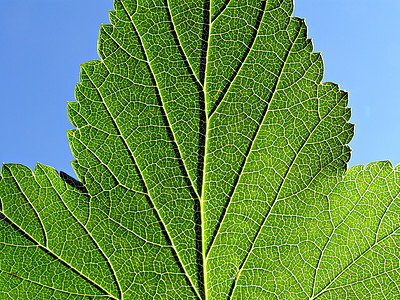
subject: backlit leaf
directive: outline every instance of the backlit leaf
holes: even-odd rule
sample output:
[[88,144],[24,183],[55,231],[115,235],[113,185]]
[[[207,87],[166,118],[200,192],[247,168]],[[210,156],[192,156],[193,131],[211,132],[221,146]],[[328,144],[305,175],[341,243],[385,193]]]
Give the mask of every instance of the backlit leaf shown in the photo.
[[348,94],[332,83],[322,83],[323,63],[320,53],[314,53],[304,20],[292,17],[293,0],[238,1],[115,0],[110,17],[112,25],[101,25],[98,50],[101,60],[88,62],[81,66],[80,81],[76,87],[76,102],[68,102],[68,115],[74,127],[68,134],[75,161],[73,165],[80,182],[39,163],[33,172],[20,165],[3,165],[0,183],[0,298],[11,299],[316,299],[394,298],[400,295],[398,229],[400,211],[397,198],[399,193],[398,172],[388,163],[381,162],[346,170],[351,151],[347,145],[353,136],[353,125],[349,123]]

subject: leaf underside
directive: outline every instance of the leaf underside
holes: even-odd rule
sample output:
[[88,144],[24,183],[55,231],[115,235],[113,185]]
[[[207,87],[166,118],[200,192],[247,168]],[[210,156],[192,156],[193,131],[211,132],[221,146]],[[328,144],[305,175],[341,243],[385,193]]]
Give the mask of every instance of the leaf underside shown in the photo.
[[40,163],[32,170],[17,164],[3,164],[0,182],[0,299],[368,299],[392,299],[400,296],[399,251],[399,170],[386,161],[346,169],[350,154],[349,142],[353,135],[353,125],[349,123],[348,94],[332,83],[322,83],[323,63],[321,55],[314,52],[303,20],[292,17],[293,0],[245,1],[114,0],[115,10],[110,12],[111,25],[101,25],[98,49],[101,60],[82,64],[75,102],[68,103],[68,116],[76,129],[67,132],[75,160],[72,164],[81,182]]

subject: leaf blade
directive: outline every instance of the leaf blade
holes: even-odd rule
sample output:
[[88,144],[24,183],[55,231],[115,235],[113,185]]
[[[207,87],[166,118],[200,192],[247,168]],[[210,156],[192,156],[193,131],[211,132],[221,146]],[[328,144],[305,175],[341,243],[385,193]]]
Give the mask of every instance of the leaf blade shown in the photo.
[[[113,298],[118,294],[114,278],[110,269],[95,242],[88,236],[83,225],[73,215],[63,200],[75,196],[86,197],[79,190],[68,187],[56,173],[54,169],[38,164],[33,173],[23,165],[3,165],[0,186],[0,197],[3,209],[1,213],[2,219],[1,239],[3,248],[1,252],[3,256],[2,263],[2,277],[12,275],[15,282],[20,282],[24,286],[33,284],[33,289],[27,294],[31,295],[41,294],[39,287],[44,287],[43,295],[53,290],[57,293],[65,293],[77,296],[82,295],[105,296]],[[38,213],[41,221],[41,227],[45,235],[45,239],[35,240],[35,227],[21,225],[20,220],[13,215],[8,216],[9,206],[13,206],[15,202],[15,195],[22,195],[26,201],[30,203],[30,208]],[[5,284],[11,294],[25,292],[19,285]],[[90,262],[87,255],[90,254],[97,266],[90,265],[83,261]],[[68,226],[64,226],[63,220],[68,220]],[[20,240],[16,245],[12,242],[16,239]],[[29,253],[24,253],[26,248]],[[80,248],[74,248],[77,244]],[[10,192],[12,188],[15,192]],[[74,241],[70,241],[72,236]]]
[[[398,213],[398,170],[382,162],[345,171],[351,149],[347,146],[353,135],[353,125],[349,123],[348,95],[333,83],[322,83],[323,63],[321,54],[315,54],[303,20],[292,17],[293,0],[238,1],[114,0],[115,11],[110,12],[111,25],[102,25],[99,40],[100,61],[91,61],[81,66],[80,81],[76,87],[76,102],[68,103],[68,115],[75,128],[67,133],[75,159],[73,165],[82,184],[39,164],[32,173],[23,166],[4,165],[0,182],[1,215],[0,220],[0,256],[8,256],[0,266],[0,289],[5,297],[90,298],[136,299],[231,299],[274,298],[278,299],[388,297],[398,297]],[[39,249],[26,260],[21,253]],[[32,266],[32,275],[24,270]],[[39,277],[39,269],[48,274]],[[100,266],[101,272],[94,271],[94,266]],[[60,278],[56,270],[63,270]]]

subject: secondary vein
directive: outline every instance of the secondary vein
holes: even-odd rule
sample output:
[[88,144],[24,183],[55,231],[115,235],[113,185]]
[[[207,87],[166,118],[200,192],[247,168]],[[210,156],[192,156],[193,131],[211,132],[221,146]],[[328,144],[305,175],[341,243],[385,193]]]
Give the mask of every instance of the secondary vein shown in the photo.
[[176,140],[177,140],[171,126],[171,123],[166,112],[164,104],[162,100],[161,92],[156,80],[155,74],[148,58],[147,52],[142,41],[142,39],[134,23],[132,18],[129,14],[122,1],[121,4],[126,14],[130,20],[131,25],[139,40],[139,43],[146,62],[146,64],[153,82],[156,89],[157,95],[160,101],[159,107],[162,113],[166,118],[168,122],[167,127],[170,131],[172,135],[173,139],[171,141],[176,149],[178,150],[179,155],[178,159],[183,162],[182,164],[185,170],[185,174],[183,174],[184,177],[189,179],[191,184],[190,189],[194,191],[198,199],[201,199],[190,176],[185,163],[183,159],[182,153]]
[[119,282],[118,277],[109,259],[103,250],[89,231],[77,218],[70,210],[59,193],[54,186],[51,180],[48,176],[46,172],[43,170],[47,179],[50,182],[53,189],[57,195],[64,207],[72,217],[81,227],[89,237],[97,248],[105,260],[113,276],[114,281],[117,287],[118,292],[121,299],[123,298],[123,295],[121,287]]
[[[278,199],[281,191],[294,163],[311,136],[318,126],[329,114],[329,112],[323,119],[318,122],[309,134],[296,154],[292,160],[285,174],[274,199],[272,202],[270,207],[259,228],[244,259],[241,264],[237,273],[238,274],[235,278],[232,284],[230,291],[230,299],[231,299],[235,291],[238,280],[241,275],[243,269],[254,248],[254,246],[267,219]],[[275,83],[271,97],[271,102],[277,89],[278,84],[282,75],[288,59],[292,49],[300,33],[303,24],[302,21],[299,25],[299,29],[288,50],[285,57],[284,62],[281,68],[277,79]],[[332,108],[330,112],[334,109]],[[334,107],[340,102],[339,100],[338,103]]]
[[[12,177],[12,179],[16,185],[18,189],[35,214],[41,226],[43,234],[44,241],[43,242],[44,246],[47,247],[48,241],[47,234],[43,223],[40,217],[38,212],[33,205],[29,199],[24,192],[22,188],[19,183],[14,176],[10,168],[6,167],[8,166],[4,164],[3,167],[7,169],[11,173]],[[32,177],[34,177],[33,175],[32,173]]]
[[[133,152],[130,148],[127,142],[123,136],[117,124],[108,108],[102,95],[100,91],[91,78],[87,72],[85,71],[91,83],[96,90],[98,95],[102,101],[103,105],[109,116],[117,132],[121,137],[122,143],[123,141],[124,146],[130,154],[130,156],[133,162],[137,167],[139,171],[138,173],[140,178],[144,185],[146,191],[149,191],[148,186],[143,176],[139,166],[136,162]],[[149,194],[149,199],[150,199],[157,217],[161,222],[162,227],[164,228],[171,243],[174,251],[175,252],[180,264],[183,269],[188,280],[191,284],[193,289],[198,293],[193,284],[191,278],[187,272],[185,267],[177,250],[172,239],[165,222],[161,216],[153,200]]]
[[279,80],[281,75],[294,43],[298,36],[300,31],[300,28],[293,42],[289,48],[282,63],[279,73],[273,87],[271,95],[267,102],[257,127],[254,133],[246,152],[244,160],[240,168],[236,177],[234,186],[233,186],[225,205],[226,209],[222,213],[222,218],[218,223],[211,240],[207,250],[207,257],[214,243],[215,239],[219,232],[224,219],[225,219],[226,213],[230,205],[233,196],[239,183],[239,181],[243,171],[249,155],[253,148],[254,143],[257,137],[268,111],[270,101],[272,100],[278,85]]
[[[0,217],[2,214],[9,224],[10,222],[14,228],[15,225],[15,228],[20,232],[37,247],[39,248],[47,254],[48,254],[55,259],[68,268],[74,273],[81,277],[86,281],[92,285],[105,294],[114,299],[117,299],[107,291],[95,282],[93,281],[89,278],[76,269],[71,265],[62,259],[54,253],[46,246],[42,245],[26,232],[20,228],[7,216],[2,212],[0,212]],[[15,245],[15,247],[19,247],[19,245]]]
[[[360,259],[363,257],[376,246],[390,237],[396,233],[400,228],[399,226],[397,229],[386,237],[375,243],[369,247],[354,260],[343,269],[329,284],[316,295],[311,297],[310,300],[316,299],[317,298],[326,292],[326,291],[335,289],[341,287],[329,288],[343,273],[344,273]],[[396,269],[393,269],[389,271],[392,271]]]
[[382,167],[378,174],[377,175],[369,184],[362,195],[360,195],[359,200],[355,203],[353,208],[347,215],[340,223],[336,225],[330,236],[327,239],[327,241],[324,247],[321,252],[316,269],[315,275],[314,277],[313,288],[312,299],[316,298],[320,295],[332,285],[334,281],[336,281],[341,275],[343,273],[354,263],[370,249],[375,245],[387,238],[382,239],[378,242],[376,241],[370,248],[365,251],[351,263],[340,272],[324,289],[315,296],[314,296],[319,267],[321,263],[323,255],[326,249],[330,243],[332,237],[335,233],[336,229],[346,222],[346,221],[350,216],[356,208],[360,202],[365,196],[369,189],[382,172],[384,170],[384,166],[382,166]]
[[215,102],[214,106],[211,110],[208,117],[211,118],[222,102],[225,96],[228,92],[231,86],[237,77],[245,62],[252,49],[253,46],[258,35],[259,28],[260,28],[263,17],[265,13],[266,4],[267,0],[264,0],[262,3],[260,12],[258,16],[257,15],[256,23],[254,27],[253,35],[247,48],[241,59],[239,64],[229,80],[226,85],[221,91],[217,101]]

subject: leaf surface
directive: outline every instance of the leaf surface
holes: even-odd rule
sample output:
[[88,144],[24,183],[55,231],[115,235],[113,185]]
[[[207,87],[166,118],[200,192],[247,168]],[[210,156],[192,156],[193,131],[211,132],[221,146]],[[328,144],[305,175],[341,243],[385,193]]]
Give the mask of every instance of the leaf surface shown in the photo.
[[399,243],[400,215],[399,199],[400,187],[400,178],[399,167],[393,168],[390,162],[377,162],[362,166],[357,166],[350,169],[343,180],[330,195],[331,231],[324,245],[320,256],[315,274],[314,295],[313,299],[338,299],[345,298],[394,299],[399,297],[400,293],[399,283],[400,275],[399,269],[400,265],[399,261],[400,253]]
[[1,290],[0,294],[3,299],[37,299],[37,294],[42,299],[88,299],[109,296],[114,299],[119,296],[114,270],[103,250],[89,232],[88,225],[88,214],[89,200],[84,188],[68,177],[62,179],[53,168],[38,164],[33,173],[25,167],[20,165],[3,165],[0,184],[0,189],[2,210],[0,222],[0,282]]
[[13,299],[49,298],[174,299],[301,299],[371,298],[398,295],[397,206],[398,185],[397,171],[384,162],[346,170],[351,151],[347,144],[353,136],[353,125],[349,123],[348,95],[332,83],[322,83],[323,62],[320,54],[314,52],[304,21],[291,16],[294,3],[290,0],[250,1],[152,1],[114,0],[115,10],[110,12],[111,25],[101,25],[98,50],[101,60],[88,62],[81,66],[80,81],[76,87],[76,102],[68,103],[68,115],[75,128],[68,133],[72,151],[76,159],[72,164],[82,184],[39,163],[33,172],[20,165],[3,165],[0,186],[1,212],[0,289],[4,296]]

